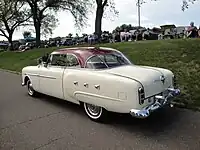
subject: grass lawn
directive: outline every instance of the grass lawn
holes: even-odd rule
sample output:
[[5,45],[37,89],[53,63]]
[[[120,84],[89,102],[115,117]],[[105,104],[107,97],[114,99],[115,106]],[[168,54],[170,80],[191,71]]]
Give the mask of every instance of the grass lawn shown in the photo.
[[[176,100],[177,102],[181,102],[185,104],[189,107],[200,107],[200,39],[192,39],[188,40],[182,39],[180,40],[170,40],[152,41],[130,42],[126,43],[106,44],[101,44],[101,46],[116,48],[120,50],[135,64],[147,65],[151,66],[162,67],[170,70],[174,72],[177,78],[178,85],[183,93]],[[29,65],[36,65],[36,59],[42,55],[47,52],[51,52],[58,48],[49,48],[47,49],[36,49],[22,53],[10,52],[0,52],[0,68],[7,69],[20,72],[23,67]]]

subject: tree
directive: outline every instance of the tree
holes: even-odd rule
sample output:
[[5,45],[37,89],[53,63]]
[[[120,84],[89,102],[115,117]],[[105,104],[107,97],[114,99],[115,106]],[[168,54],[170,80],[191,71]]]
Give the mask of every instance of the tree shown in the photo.
[[[193,4],[197,1],[199,0],[182,0],[182,8],[181,6],[182,10],[183,11],[184,11],[189,8],[189,5],[190,3]],[[137,2],[137,6],[139,3],[140,7],[144,2],[145,4],[147,0],[136,0]],[[160,1],[158,0],[150,0],[153,1]]]
[[72,33],[69,33],[67,37],[71,38],[73,35]]
[[24,6],[24,4],[25,3],[14,0],[1,0],[0,3],[0,36],[2,36],[6,38],[8,40],[9,44],[9,49],[12,50],[13,50],[13,41],[12,43],[13,34],[17,27],[27,25],[26,22],[27,21],[30,19],[31,15],[32,14],[29,14],[27,10]]
[[89,4],[88,1],[80,0],[21,0],[28,3],[27,4],[30,6],[31,12],[33,16],[33,21],[36,34],[36,45],[38,46],[40,45],[41,29],[43,29],[43,33],[50,34],[48,33],[52,33],[52,29],[56,27],[57,19],[55,16],[56,13],[61,10],[65,10],[70,12],[73,16],[75,20],[75,23],[76,27],[80,28],[84,26],[87,19],[87,12]]
[[24,31],[23,34],[24,39],[32,36],[31,32],[28,31]]
[[131,24],[127,25],[128,24],[123,24],[120,26],[116,27],[113,31],[113,33],[121,32],[128,31],[129,32],[131,30],[135,30],[140,28],[144,28],[145,27],[140,27],[138,28],[138,26],[132,26]]
[[98,37],[99,38],[100,38],[102,31],[102,19],[105,13],[103,13],[107,10],[105,9],[109,9],[110,12],[114,13],[114,15],[118,15],[119,12],[116,10],[114,0],[96,0],[96,7],[97,5],[96,11],[95,26],[95,33]]
[[189,8],[189,3],[195,4],[194,3],[198,0],[183,0],[182,5],[182,11],[186,11],[184,10]]
[[85,37],[89,35],[85,33],[82,33],[82,37]]

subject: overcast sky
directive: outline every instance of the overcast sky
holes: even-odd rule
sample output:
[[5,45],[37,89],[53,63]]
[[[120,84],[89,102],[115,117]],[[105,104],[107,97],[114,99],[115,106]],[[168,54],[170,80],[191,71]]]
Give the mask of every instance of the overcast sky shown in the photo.
[[[158,26],[165,24],[185,25],[189,25],[190,21],[194,21],[196,26],[199,27],[200,23],[200,18],[198,14],[200,14],[200,3],[199,1],[194,4],[196,5],[190,5],[190,8],[184,12],[181,11],[181,8],[182,0],[160,0],[157,2],[152,2],[149,0],[146,0],[151,2],[142,5],[141,12],[141,26],[150,27]],[[138,25],[137,16],[137,8],[135,2],[137,0],[115,0],[116,3],[116,7],[119,12],[119,16],[112,21],[112,20],[107,19],[103,19],[102,26],[103,30],[110,31],[112,31],[115,27],[120,25],[123,24],[131,24],[136,26]],[[69,32],[74,34],[78,31],[74,28],[74,24],[72,16],[68,13],[67,12],[63,12],[58,14],[59,21],[59,25],[58,26],[54,31],[52,37],[59,36],[67,36]],[[83,29],[81,33],[93,33],[94,31],[94,27],[95,13],[92,14],[94,15],[90,15],[88,23],[89,25],[88,27]],[[24,37],[22,35],[23,31],[27,30],[28,29],[24,28],[19,30],[15,32],[13,39],[19,39]],[[0,37],[1,41],[4,38]]]

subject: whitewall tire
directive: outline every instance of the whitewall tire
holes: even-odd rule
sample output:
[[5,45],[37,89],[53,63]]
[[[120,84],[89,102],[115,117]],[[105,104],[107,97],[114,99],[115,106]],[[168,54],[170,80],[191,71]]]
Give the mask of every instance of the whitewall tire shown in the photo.
[[106,120],[108,116],[106,115],[108,115],[106,110],[103,108],[99,106],[94,105],[86,103],[83,104],[84,108],[86,114],[91,120],[101,122],[106,121]]
[[32,97],[36,96],[36,91],[34,90],[31,82],[29,78],[27,82],[27,87],[28,95],[32,96]]

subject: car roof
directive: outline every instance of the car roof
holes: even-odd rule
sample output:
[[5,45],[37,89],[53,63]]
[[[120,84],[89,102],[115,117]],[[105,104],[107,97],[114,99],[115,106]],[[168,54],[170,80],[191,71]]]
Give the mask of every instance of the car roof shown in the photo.
[[117,50],[112,48],[102,47],[76,47],[72,48],[65,48],[56,50],[50,54],[71,54],[75,55],[78,59],[82,67],[83,65],[84,67],[84,65],[88,58],[94,55],[102,54],[106,54],[114,52],[120,52]]

